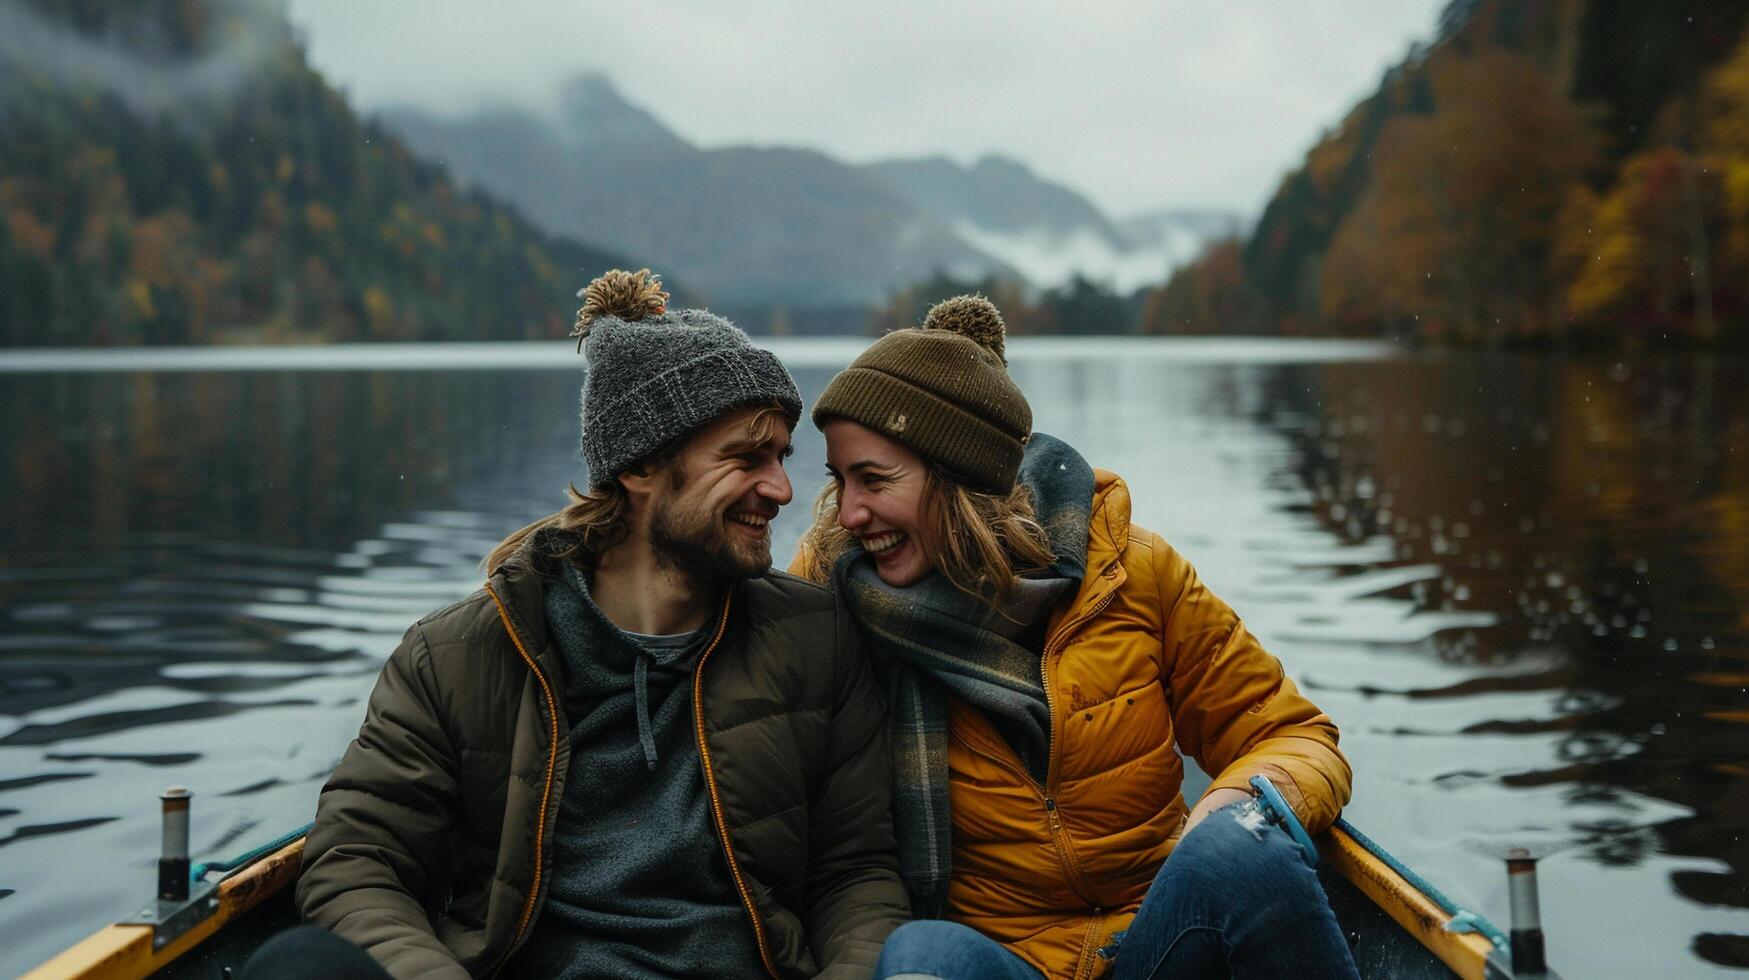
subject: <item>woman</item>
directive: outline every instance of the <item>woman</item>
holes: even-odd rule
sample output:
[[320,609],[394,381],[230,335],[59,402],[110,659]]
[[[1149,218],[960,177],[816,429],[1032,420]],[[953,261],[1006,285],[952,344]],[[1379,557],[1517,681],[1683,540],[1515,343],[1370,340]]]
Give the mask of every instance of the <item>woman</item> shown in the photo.
[[[922,327],[885,335],[831,381],[812,412],[827,441],[830,474],[793,571],[834,585],[856,614],[888,699],[902,868],[917,918],[887,940],[876,976],[1031,977],[1258,975],[1353,976],[1354,965],[1310,864],[1285,831],[1265,823],[1252,801],[1251,776],[1266,775],[1313,834],[1331,824],[1349,795],[1350,773],[1331,720],[1305,699],[1234,614],[1159,535],[1131,525],[1129,491],[1117,475],[1092,469],[1071,447],[1031,430],[1031,408],[1006,372],[1001,315],[982,297],[959,297],[933,307]],[[1183,772],[1175,745],[1216,777],[1206,795],[1188,810],[1179,790]]]

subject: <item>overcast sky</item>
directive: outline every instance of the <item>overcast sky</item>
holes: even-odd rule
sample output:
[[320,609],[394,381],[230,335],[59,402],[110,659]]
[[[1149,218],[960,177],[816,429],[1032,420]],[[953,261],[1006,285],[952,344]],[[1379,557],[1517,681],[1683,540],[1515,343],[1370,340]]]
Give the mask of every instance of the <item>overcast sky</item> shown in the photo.
[[1429,38],[1444,0],[1153,0],[872,3],[682,0],[637,5],[555,0],[421,0],[417,3],[360,3],[356,0],[289,0],[315,65],[365,109],[403,103],[449,112],[497,100],[550,109],[557,84],[578,72],[604,72],[626,97],[699,145],[770,144],[814,148],[852,162],[940,153],[967,163],[988,152],[1008,155],[1084,193],[1114,217],[1165,207],[1218,207],[1256,215],[1287,169],[1418,41]]

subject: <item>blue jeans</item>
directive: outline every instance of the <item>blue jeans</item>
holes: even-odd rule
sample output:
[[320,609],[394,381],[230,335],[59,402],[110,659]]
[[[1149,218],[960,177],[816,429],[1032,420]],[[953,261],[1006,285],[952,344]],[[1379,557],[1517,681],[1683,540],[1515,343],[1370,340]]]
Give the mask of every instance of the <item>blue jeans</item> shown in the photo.
[[[1145,978],[1260,977],[1358,978],[1353,959],[1311,863],[1285,831],[1263,823],[1248,800],[1218,809],[1187,834],[1158,872],[1131,926],[1101,955],[1115,955],[1113,980],[1141,980]],[[908,978],[1038,980],[1038,972],[1000,944],[961,924],[924,920],[903,925],[887,941],[875,970],[877,980]]]
[[1037,980],[1042,975],[1029,964],[997,942],[967,926],[943,920],[917,920],[902,925],[887,939],[875,968],[873,980]]

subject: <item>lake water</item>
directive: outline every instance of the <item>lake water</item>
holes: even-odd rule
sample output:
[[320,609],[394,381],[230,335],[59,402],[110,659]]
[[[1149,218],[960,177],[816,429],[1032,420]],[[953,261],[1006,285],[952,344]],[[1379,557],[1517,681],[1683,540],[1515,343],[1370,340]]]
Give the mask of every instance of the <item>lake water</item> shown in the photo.
[[[1749,365],[1703,354],[1622,362],[1542,356],[1408,355],[1377,345],[1015,340],[1013,372],[1032,402],[1038,425],[1129,480],[1139,523],[1160,531],[1187,555],[1339,724],[1357,779],[1348,817],[1467,906],[1508,925],[1502,854],[1515,845],[1543,854],[1541,885],[1551,962],[1568,976],[1698,976],[1749,963]],[[317,791],[357,726],[375,672],[411,621],[477,587],[479,557],[508,531],[559,507],[576,462],[579,360],[565,344],[446,348],[46,356],[0,356],[0,974],[19,972],[135,906],[155,885],[158,791],[177,783],[195,789],[195,859],[225,857],[310,820]],[[799,497],[776,524],[776,553],[787,561],[823,474],[823,442],[804,422],[791,469]],[[778,345],[810,402],[858,345],[798,340]]]

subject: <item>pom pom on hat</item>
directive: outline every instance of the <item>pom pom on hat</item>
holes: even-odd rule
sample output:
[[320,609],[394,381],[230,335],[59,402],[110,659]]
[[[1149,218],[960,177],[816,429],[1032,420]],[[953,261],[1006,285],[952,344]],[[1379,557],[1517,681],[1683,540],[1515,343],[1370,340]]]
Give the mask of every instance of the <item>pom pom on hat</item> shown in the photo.
[[811,418],[821,428],[835,418],[846,419],[901,443],[926,460],[945,469],[967,487],[982,493],[1005,494],[1013,490],[1031,428],[1031,407],[1006,370],[1004,324],[998,309],[983,296],[967,295],[946,300],[930,308],[920,328],[894,330],[872,344],[830,382],[815,403]]
[[994,353],[1005,365],[1005,325],[999,310],[986,298],[980,295],[969,294],[951,298],[938,303],[929,309],[921,328],[925,330],[945,330],[962,335]]
[[728,320],[702,309],[669,309],[660,278],[647,269],[631,272],[616,269],[603,274],[577,293],[583,301],[573,334],[589,363],[581,399],[581,454],[588,468],[591,488],[604,486],[638,460],[734,409],[778,405],[792,421],[801,415],[802,402],[793,380],[772,352],[754,346],[748,336]]
[[608,271],[592,281],[577,294],[583,300],[571,336],[582,339],[587,337],[596,320],[604,316],[611,316],[627,322],[635,322],[647,316],[664,314],[670,296],[662,287],[660,277],[646,268],[635,272],[618,269]]

